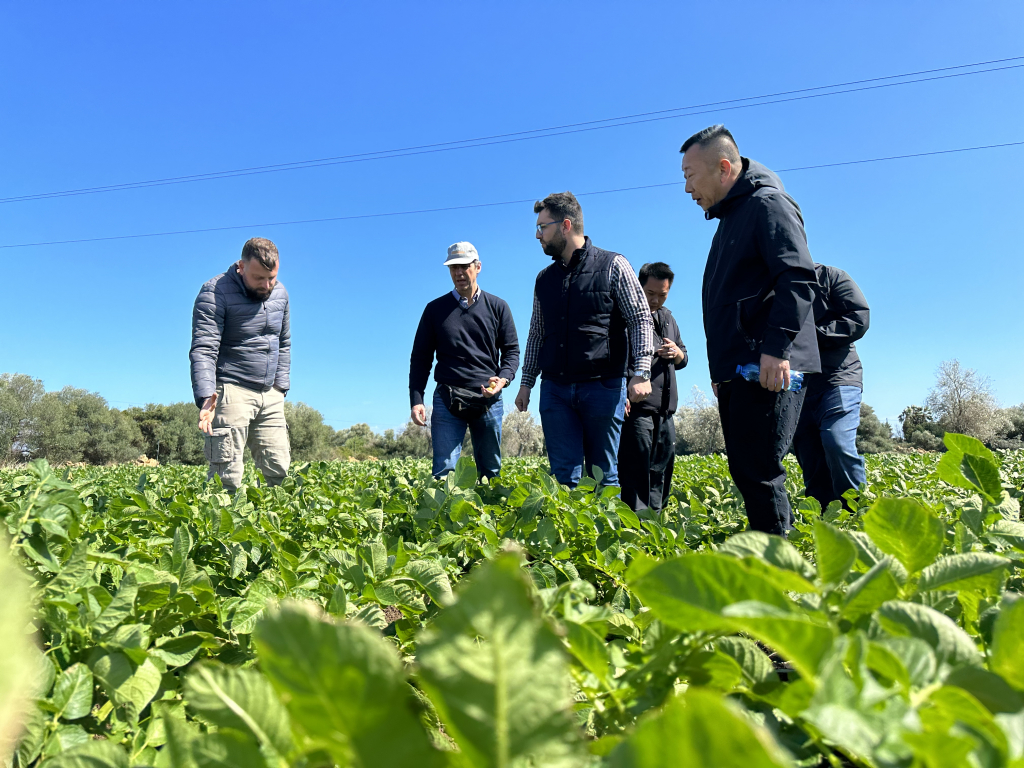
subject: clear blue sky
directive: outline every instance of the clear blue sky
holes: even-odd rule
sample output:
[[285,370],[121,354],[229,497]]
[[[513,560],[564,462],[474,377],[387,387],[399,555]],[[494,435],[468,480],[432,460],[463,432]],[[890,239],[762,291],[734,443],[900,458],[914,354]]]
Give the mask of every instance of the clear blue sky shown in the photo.
[[[1024,4],[1017,2],[759,2],[729,3],[424,3],[4,4],[0,9],[0,198],[429,144],[1024,55]],[[442,262],[449,243],[470,239],[482,255],[481,285],[509,301],[525,343],[534,275],[549,262],[534,241],[532,206],[528,204],[292,226],[264,226],[185,235],[2,250],[7,325],[0,370],[39,376],[50,390],[72,385],[99,392],[115,407],[191,399],[188,362],[191,305],[201,284],[230,265],[251,235],[276,241],[292,303],[293,399],[314,405],[337,428],[365,421],[378,430],[406,422],[408,354],[422,306],[452,287]],[[991,73],[441,153],[101,194],[0,204],[0,245],[377,213],[537,198],[567,188],[577,193],[680,181],[678,146],[691,132],[724,121],[737,137],[742,153],[777,169],[1024,140],[1024,68]],[[813,256],[851,272],[872,304],[872,328],[859,348],[865,365],[865,401],[893,422],[904,406],[923,401],[940,360],[955,358],[989,376],[1003,405],[1024,402],[1021,296],[1024,146],[781,174],[804,212]],[[669,300],[692,356],[680,386],[708,389],[699,286],[713,227],[678,185],[646,190],[582,197],[587,231],[598,245],[624,253],[636,267],[651,259],[669,261],[678,276]]]

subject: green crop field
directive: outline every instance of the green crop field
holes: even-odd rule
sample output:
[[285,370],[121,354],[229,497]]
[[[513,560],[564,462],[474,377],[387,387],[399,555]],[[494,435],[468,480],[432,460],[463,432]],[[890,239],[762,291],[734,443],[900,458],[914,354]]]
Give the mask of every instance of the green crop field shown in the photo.
[[[870,456],[866,491],[824,511],[802,497],[794,464],[789,487],[798,521],[789,541],[749,531],[723,456],[680,458],[671,501],[660,516],[637,515],[591,480],[572,492],[554,483],[537,460],[508,460],[498,482],[481,486],[468,459],[443,482],[432,481],[426,460],[298,465],[281,488],[260,488],[252,475],[233,499],[196,467],[51,469],[43,462],[0,473],[0,514],[10,537],[0,596],[0,713],[18,676],[29,679],[31,699],[6,716],[8,737],[19,739],[10,764],[21,766],[390,766],[743,766],[1024,766],[1024,605],[1021,594],[1024,526],[1019,517],[1024,454],[990,452],[974,439],[948,434],[946,454]],[[22,650],[27,620],[39,643]],[[17,716],[25,722],[20,739],[11,725]]]

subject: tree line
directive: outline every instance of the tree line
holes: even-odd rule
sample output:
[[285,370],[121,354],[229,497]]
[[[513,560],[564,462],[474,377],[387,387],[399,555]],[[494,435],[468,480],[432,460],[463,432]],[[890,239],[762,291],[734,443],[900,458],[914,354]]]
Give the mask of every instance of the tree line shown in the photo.
[[[104,464],[134,461],[142,457],[172,464],[205,465],[202,434],[196,427],[199,409],[191,401],[121,409],[111,408],[99,394],[70,386],[47,392],[42,381],[23,374],[0,373],[0,460],[8,464],[44,457],[54,464],[84,463]],[[947,431],[970,435],[997,449],[1024,449],[1024,404],[1000,409],[987,378],[953,360],[940,364],[934,384],[923,404],[905,407],[896,428],[880,420],[868,404],[862,406],[857,442],[860,453],[877,453],[898,450],[943,450],[942,437]],[[321,413],[305,403],[286,402],[285,410],[294,461],[427,457],[431,455],[430,428],[408,423],[401,429],[376,433],[364,422],[337,431],[325,423]],[[725,451],[716,402],[694,386],[691,397],[676,413],[677,454],[707,454]],[[507,457],[545,455],[543,431],[530,414],[513,410],[503,419],[502,450]],[[465,452],[472,456],[472,447],[467,437]]]

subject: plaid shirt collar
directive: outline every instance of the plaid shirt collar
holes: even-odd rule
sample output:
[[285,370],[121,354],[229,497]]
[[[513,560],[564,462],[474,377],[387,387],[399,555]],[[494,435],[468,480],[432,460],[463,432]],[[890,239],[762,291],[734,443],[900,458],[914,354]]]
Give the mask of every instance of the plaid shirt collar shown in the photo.
[[[458,293],[457,289],[453,289],[451,293],[456,300],[463,309],[468,309],[470,305],[468,299],[464,298]],[[480,299],[481,291],[478,285],[476,292],[473,297],[473,302],[474,304]]]

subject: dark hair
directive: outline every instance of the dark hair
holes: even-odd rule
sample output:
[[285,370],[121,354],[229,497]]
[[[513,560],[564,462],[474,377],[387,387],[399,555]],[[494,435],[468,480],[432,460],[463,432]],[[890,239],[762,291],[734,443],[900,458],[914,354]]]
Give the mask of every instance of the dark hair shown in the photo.
[[682,144],[680,152],[684,153],[694,145],[698,145],[703,148],[713,145],[719,149],[721,157],[725,158],[735,165],[741,162],[738,145],[730,131],[722,124],[717,124],[704,129],[694,134]]
[[674,280],[674,274],[669,265],[663,262],[644,263],[639,272],[639,282],[643,287],[647,280],[651,278],[658,280],[668,280],[671,284]]
[[553,193],[541,200],[536,202],[534,206],[534,213],[539,213],[546,209],[555,221],[563,221],[567,219],[571,222],[573,231],[580,235],[584,235],[584,226],[582,210],[578,200],[570,191],[558,193]]
[[279,254],[277,247],[272,241],[264,238],[252,238],[244,244],[241,256],[242,260],[247,262],[255,257],[265,269],[272,270],[278,266]]

